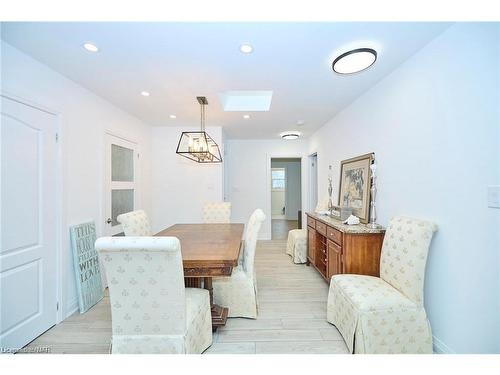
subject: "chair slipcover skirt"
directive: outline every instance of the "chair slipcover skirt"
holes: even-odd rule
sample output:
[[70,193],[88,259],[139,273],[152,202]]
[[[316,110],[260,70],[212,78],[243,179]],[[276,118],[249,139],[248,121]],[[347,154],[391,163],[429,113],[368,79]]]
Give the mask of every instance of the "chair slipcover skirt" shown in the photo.
[[295,229],[288,232],[288,237],[286,251],[287,254],[291,255],[294,263],[299,264],[307,262],[307,229]]

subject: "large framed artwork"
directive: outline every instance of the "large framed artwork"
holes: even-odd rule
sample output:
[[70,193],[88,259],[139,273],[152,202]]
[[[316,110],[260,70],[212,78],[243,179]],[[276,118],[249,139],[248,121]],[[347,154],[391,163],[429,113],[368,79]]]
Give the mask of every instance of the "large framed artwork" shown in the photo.
[[373,153],[363,155],[342,161],[341,168],[339,195],[339,205],[344,206],[351,207],[354,215],[358,217],[362,223],[367,223],[369,218],[370,202],[370,189],[371,173],[370,166],[375,158]]

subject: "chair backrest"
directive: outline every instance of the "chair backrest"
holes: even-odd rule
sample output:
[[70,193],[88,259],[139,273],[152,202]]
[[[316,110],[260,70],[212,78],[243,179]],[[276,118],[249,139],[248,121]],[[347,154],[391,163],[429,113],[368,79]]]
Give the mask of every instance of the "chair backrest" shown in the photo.
[[126,236],[151,236],[151,229],[148,217],[144,210],[138,210],[122,214],[117,216],[117,220],[122,226],[124,232]]
[[407,297],[418,305],[423,306],[425,269],[430,243],[437,226],[432,222],[401,216],[397,216],[390,220],[384,239],[381,253],[380,272],[380,277],[397,289]]
[[261,228],[262,224],[266,217],[264,213],[261,209],[256,209],[251,216],[249,220],[245,229],[244,240],[243,258],[242,261],[243,268],[246,273],[252,275],[254,271],[254,261],[258,236]]
[[206,203],[203,207],[203,223],[230,223],[231,207],[231,202],[212,202],[210,203]]
[[186,331],[186,306],[184,278],[180,242],[176,237],[102,237],[97,240],[95,246],[100,256],[100,260],[104,265],[109,287],[110,300],[112,316],[112,327],[113,335],[135,336],[156,335],[183,335]]

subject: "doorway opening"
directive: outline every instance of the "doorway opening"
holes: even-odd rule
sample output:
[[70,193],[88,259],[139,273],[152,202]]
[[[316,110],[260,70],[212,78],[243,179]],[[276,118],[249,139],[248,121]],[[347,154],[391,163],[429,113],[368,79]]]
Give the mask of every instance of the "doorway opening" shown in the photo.
[[309,211],[314,212],[318,202],[318,171],[317,166],[318,160],[316,153],[309,156],[309,172],[310,170],[309,177],[310,175],[309,182]]
[[301,158],[271,158],[271,213],[272,239],[286,239],[289,230],[296,229],[300,227],[300,221],[302,201],[301,194]]

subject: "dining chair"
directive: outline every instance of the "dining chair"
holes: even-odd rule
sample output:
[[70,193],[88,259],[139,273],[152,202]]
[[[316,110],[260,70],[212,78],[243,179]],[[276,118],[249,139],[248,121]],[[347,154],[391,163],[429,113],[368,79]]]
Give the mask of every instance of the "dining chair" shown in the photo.
[[213,278],[213,295],[214,303],[229,308],[228,317],[236,317],[257,318],[257,311],[258,307],[257,296],[257,287],[256,276],[254,266],[255,253],[258,236],[262,224],[266,217],[264,213],[261,209],[257,209],[253,213],[250,218],[245,229],[243,248],[243,255],[240,263],[234,268],[231,277]]
[[211,202],[207,203],[203,206],[203,223],[230,223],[231,207],[231,202]]
[[125,213],[117,216],[117,220],[122,226],[125,236],[152,236],[150,223],[147,215],[144,210],[137,210],[131,212]]
[[105,269],[108,281],[112,318],[112,353],[201,353],[212,344],[212,325],[209,294],[207,290],[196,288],[185,288],[180,243],[176,237],[104,237],[98,239],[95,245]]
[[424,307],[424,280],[426,263],[430,243],[437,226],[427,221],[400,216],[391,219],[383,241],[380,265],[380,277],[344,274],[332,276],[330,286],[327,307],[327,320],[338,328],[351,352],[358,353],[432,353],[432,332]]

